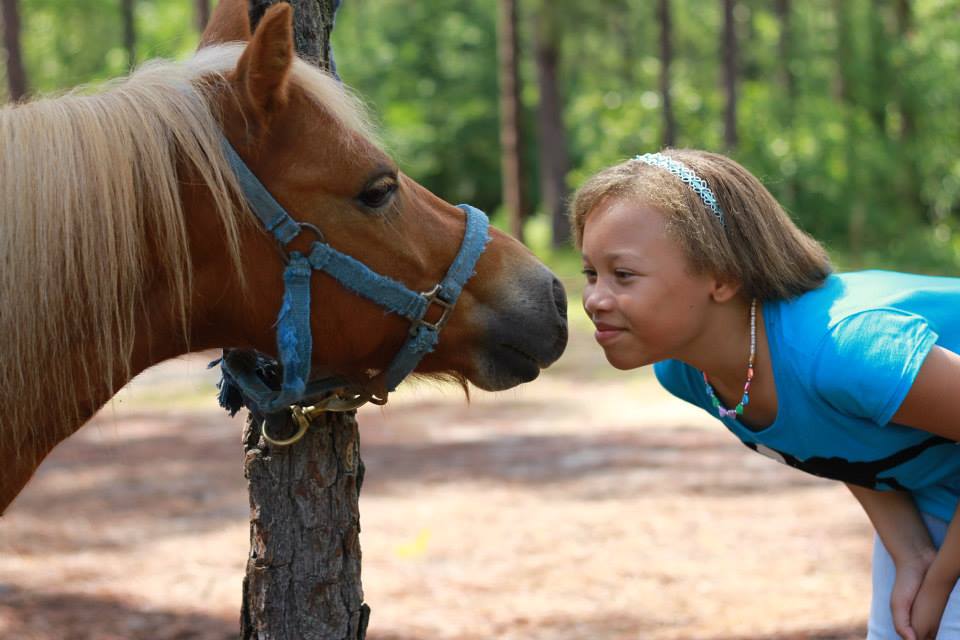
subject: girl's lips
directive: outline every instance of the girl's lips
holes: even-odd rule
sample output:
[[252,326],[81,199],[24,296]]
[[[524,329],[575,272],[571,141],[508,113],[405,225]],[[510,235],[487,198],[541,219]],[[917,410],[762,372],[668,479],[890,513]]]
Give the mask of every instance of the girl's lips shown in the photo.
[[594,324],[597,331],[606,331],[621,330],[621,327],[610,325],[603,323],[598,322]]
[[607,343],[615,339],[624,332],[623,328],[618,327],[601,323],[596,323],[595,340],[602,345]]

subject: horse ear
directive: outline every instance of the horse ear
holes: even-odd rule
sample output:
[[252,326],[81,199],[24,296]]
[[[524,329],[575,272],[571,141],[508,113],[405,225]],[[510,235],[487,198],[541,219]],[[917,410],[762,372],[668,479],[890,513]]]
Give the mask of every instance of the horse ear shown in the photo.
[[288,3],[280,3],[270,7],[260,21],[256,30],[237,64],[236,77],[245,86],[247,95],[252,101],[254,107],[265,114],[287,103],[288,78],[294,59],[292,8]]
[[220,0],[212,14],[200,40],[199,49],[207,46],[229,42],[246,42],[251,38],[250,20],[248,10],[248,0]]

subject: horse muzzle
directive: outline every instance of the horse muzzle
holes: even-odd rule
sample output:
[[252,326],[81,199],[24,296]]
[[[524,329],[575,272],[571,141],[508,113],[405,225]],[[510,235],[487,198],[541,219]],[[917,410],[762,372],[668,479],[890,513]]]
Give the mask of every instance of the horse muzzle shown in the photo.
[[566,293],[562,285],[552,273],[544,267],[540,267],[531,274],[514,283],[510,294],[502,297],[502,305],[484,308],[481,314],[485,327],[483,346],[475,358],[475,372],[467,378],[479,388],[490,391],[504,390],[535,379],[541,371],[551,365],[562,355],[568,340]]

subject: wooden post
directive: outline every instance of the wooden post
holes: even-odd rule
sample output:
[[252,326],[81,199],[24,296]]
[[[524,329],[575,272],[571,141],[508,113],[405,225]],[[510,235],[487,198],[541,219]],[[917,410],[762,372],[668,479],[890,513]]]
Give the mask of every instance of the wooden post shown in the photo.
[[[244,470],[249,483],[250,511],[250,552],[243,587],[241,639],[276,640],[364,640],[370,608],[362,602],[359,497],[364,471],[360,455],[358,428],[354,412],[324,415],[314,421],[302,440],[288,447],[272,447],[261,438],[260,422],[251,414],[244,435]],[[293,0],[297,52],[326,69],[332,66],[329,39],[338,0]],[[272,1],[250,0],[251,21],[254,26]]]
[[353,412],[344,414],[330,414],[315,421],[302,440],[289,447],[271,447],[261,439],[259,422],[250,417],[244,435],[245,473],[248,478],[251,510],[250,525],[250,551],[243,587],[241,634],[242,639],[364,640],[370,610],[363,602],[358,498],[364,471],[359,452],[358,428]]

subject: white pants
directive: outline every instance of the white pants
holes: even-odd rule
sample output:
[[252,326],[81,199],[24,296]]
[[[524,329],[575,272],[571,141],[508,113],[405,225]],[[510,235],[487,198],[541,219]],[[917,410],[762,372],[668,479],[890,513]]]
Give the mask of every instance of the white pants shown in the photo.
[[[868,629],[867,640],[900,640],[900,636],[895,632],[890,605],[890,599],[895,577],[895,569],[894,562],[882,543],[879,536],[875,536],[872,566],[872,576],[873,590]],[[960,584],[953,589],[942,618],[936,640],[960,640]],[[942,543],[948,527],[947,522],[926,514],[921,514],[937,549]]]

